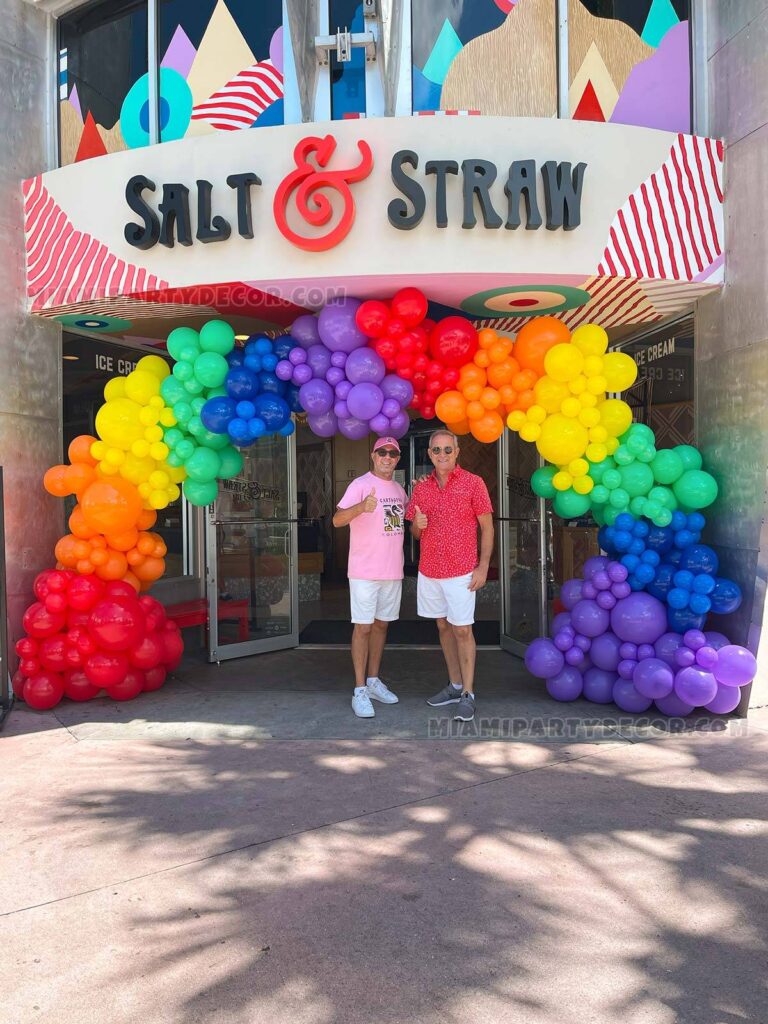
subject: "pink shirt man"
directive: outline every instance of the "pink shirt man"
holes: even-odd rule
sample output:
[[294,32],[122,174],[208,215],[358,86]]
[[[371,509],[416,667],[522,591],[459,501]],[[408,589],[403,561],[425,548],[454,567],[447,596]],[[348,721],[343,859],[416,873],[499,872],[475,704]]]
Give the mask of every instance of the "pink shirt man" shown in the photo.
[[348,577],[352,579],[375,580],[399,580],[403,578],[404,553],[403,549],[404,533],[404,517],[407,495],[402,486],[393,480],[386,481],[369,472],[351,482],[337,507],[341,509],[347,509],[362,501],[374,490],[378,508],[373,513],[359,516],[350,523],[350,546],[348,564]]

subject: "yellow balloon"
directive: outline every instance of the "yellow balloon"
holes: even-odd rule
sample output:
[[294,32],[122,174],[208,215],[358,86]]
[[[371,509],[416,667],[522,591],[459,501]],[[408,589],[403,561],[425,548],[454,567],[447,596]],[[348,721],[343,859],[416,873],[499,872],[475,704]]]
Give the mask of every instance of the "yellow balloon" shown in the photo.
[[95,420],[95,426],[98,436],[111,447],[118,447],[128,451],[132,444],[142,436],[144,429],[139,418],[141,406],[127,398],[118,398],[105,402],[97,412]]
[[617,399],[608,399],[597,408],[600,414],[600,423],[606,430],[609,436],[618,437],[628,429],[632,422],[632,411],[625,401]]
[[569,397],[569,391],[566,384],[543,375],[536,383],[533,390],[536,403],[550,413],[559,412],[563,401]]
[[537,405],[531,405],[527,411],[527,419],[530,423],[539,424],[543,423],[547,416],[546,410]]
[[137,485],[141,483],[149,481],[150,476],[154,473],[157,467],[155,460],[147,457],[137,456],[133,451],[126,454],[125,460],[120,469],[120,473],[124,478]]
[[107,451],[103,461],[115,466],[120,466],[123,462],[125,458],[125,453],[121,448],[110,447]]
[[160,382],[156,376],[151,373],[136,369],[126,377],[125,386],[125,392],[126,396],[141,405],[146,406],[153,397],[159,394]]
[[606,352],[609,340],[606,331],[601,327],[595,324],[584,324],[575,330],[571,337],[571,344],[575,346],[585,355],[595,355],[599,356]]
[[115,399],[125,397],[125,377],[114,377],[109,380],[104,387],[104,398],[107,403]]
[[608,437],[608,432],[604,426],[598,425],[589,429],[589,438],[591,442],[600,443],[604,443]]
[[116,464],[105,461],[99,463],[99,470],[103,475],[108,476],[117,475],[120,471],[120,467]]
[[168,457],[170,450],[168,446],[162,441],[159,441],[151,444],[149,453],[151,458],[159,462],[163,461]]
[[567,382],[579,376],[582,370],[583,362],[583,356],[580,350],[569,343],[554,345],[545,355],[544,364],[546,374],[556,381]]
[[578,398],[571,396],[562,402],[560,410],[564,416],[571,418],[578,417],[582,409],[581,403]]
[[147,497],[148,502],[152,509],[158,510],[165,508],[169,503],[169,496],[166,490],[152,490]]
[[186,469],[182,466],[178,467],[165,467],[165,471],[174,485],[184,481],[187,476]]
[[591,462],[601,462],[607,457],[608,453],[605,444],[592,442],[587,446],[586,453],[586,458]]
[[169,503],[174,501],[178,499],[181,494],[181,490],[176,484],[172,484],[168,489]]
[[144,439],[151,444],[153,443],[162,441],[163,435],[162,427],[158,425],[153,425],[144,429],[143,434]]
[[171,373],[170,368],[165,360],[157,355],[148,355],[141,358],[137,364],[136,370],[150,373],[161,381]]
[[603,362],[603,373],[606,383],[606,390],[615,392],[619,392],[627,389],[634,383],[637,377],[637,366],[633,359],[625,353],[613,352],[605,356]]
[[[579,399],[583,408],[594,408],[597,404],[598,400],[598,396],[587,391],[579,396]],[[601,400],[604,400],[604,396],[601,396]]]
[[608,454],[611,455],[616,451],[620,443],[617,437],[609,437],[605,443],[606,449]]
[[175,426],[177,421],[171,409],[166,407],[159,411],[159,421],[162,426],[167,427]]
[[150,450],[150,444],[146,439],[141,438],[132,443],[130,451],[133,455],[140,459],[148,457]]
[[139,493],[143,499],[147,500],[152,492],[151,487],[147,481],[142,483],[138,484],[138,489]]
[[510,430],[517,432],[526,424],[527,420],[525,413],[520,410],[515,410],[508,415],[507,420],[507,424]]
[[552,483],[555,489],[560,491],[564,491],[568,489],[572,486],[573,482],[572,476],[567,472],[561,470],[552,477]]
[[540,436],[542,429],[540,425],[535,423],[526,422],[519,431],[519,435],[524,441],[533,442],[537,441]]
[[553,414],[548,417],[541,427],[541,433],[536,445],[539,452],[545,460],[556,465],[564,465],[582,456],[585,451],[589,441],[587,431],[576,419],[569,418],[560,414]]
[[600,412],[595,408],[585,408],[580,411],[579,420],[583,426],[590,428],[594,427],[600,423]]
[[584,495],[590,493],[594,486],[594,481],[588,474],[574,479],[573,488],[576,493]]
[[595,396],[602,395],[607,389],[607,382],[604,375],[600,374],[589,378],[587,384],[587,392]]
[[91,456],[98,461],[101,461],[106,458],[109,447],[104,441],[96,441],[91,445],[90,452]]
[[569,473],[574,477],[578,477],[583,476],[588,473],[589,465],[585,459],[578,458],[569,463],[567,468]]
[[584,358],[583,372],[588,377],[594,377],[602,374],[603,365],[603,361],[600,356],[590,355]]

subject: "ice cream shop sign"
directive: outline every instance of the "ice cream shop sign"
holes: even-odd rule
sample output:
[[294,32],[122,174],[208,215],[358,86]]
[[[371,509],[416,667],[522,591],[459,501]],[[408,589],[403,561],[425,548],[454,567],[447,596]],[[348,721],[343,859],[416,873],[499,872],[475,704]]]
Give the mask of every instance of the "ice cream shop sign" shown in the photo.
[[[527,229],[572,230],[580,226],[582,191],[587,163],[549,160],[539,165],[532,159],[514,159],[501,170],[491,160],[469,157],[459,161],[446,157],[424,159],[414,149],[400,149],[389,160],[394,194],[382,197],[389,225],[398,230],[413,230],[427,218],[438,228],[446,228],[451,218],[461,218],[461,227],[516,230],[522,225]],[[198,178],[193,186],[180,182],[157,183],[141,173],[131,176],[125,187],[125,201],[138,220],[125,224],[124,237],[132,247],[146,251],[159,244],[168,247],[227,241],[234,229],[244,239],[254,238],[253,206],[263,185],[260,175],[250,170],[230,174],[219,184]],[[358,160],[350,166],[336,166],[334,136],[302,138],[293,149],[294,167],[278,184],[271,201],[275,224],[285,238],[300,249],[318,252],[334,248],[349,234],[355,220],[354,184],[368,177],[375,163],[369,143],[357,140]],[[215,211],[214,192],[236,196],[236,218],[229,219]],[[192,230],[192,211],[196,211],[196,230]]]

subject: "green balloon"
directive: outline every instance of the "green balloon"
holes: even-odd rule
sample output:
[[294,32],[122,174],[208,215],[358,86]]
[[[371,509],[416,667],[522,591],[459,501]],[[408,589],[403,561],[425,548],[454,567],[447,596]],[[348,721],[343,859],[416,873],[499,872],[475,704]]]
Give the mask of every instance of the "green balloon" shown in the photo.
[[685,468],[683,461],[679,453],[672,449],[660,449],[657,453],[651,464],[655,480],[659,483],[665,485],[674,483],[682,474]]
[[189,395],[200,395],[204,390],[204,385],[194,376],[184,382],[184,386]]
[[235,333],[232,327],[224,321],[215,320],[205,323],[200,332],[200,347],[204,352],[215,353],[224,356],[235,348]]
[[647,425],[639,423],[633,423],[627,432],[630,438],[635,439],[639,439],[642,443],[643,447],[650,446],[655,446],[656,440],[654,431]]
[[198,334],[194,329],[187,327],[179,327],[172,331],[167,340],[167,349],[172,358],[177,361],[183,358],[181,353],[191,348],[199,348],[199,338]]
[[609,499],[610,493],[607,487],[601,484],[596,484],[593,488],[589,495],[594,510],[594,506],[599,505],[604,505]]
[[227,447],[220,449],[219,454],[221,464],[218,476],[221,479],[231,479],[237,476],[242,471],[243,465],[243,458],[240,452],[228,444]]
[[678,503],[673,492],[669,487],[663,486],[658,486],[651,488],[648,497],[652,500],[659,504],[662,508],[666,508],[673,511],[677,508]]
[[602,476],[602,482],[608,489],[613,489],[621,485],[621,475],[619,470],[615,469],[607,469]]
[[635,458],[634,454],[628,449],[627,445],[622,444],[613,452],[613,458],[616,464],[621,467],[627,466],[634,462]]
[[678,445],[672,450],[678,454],[682,461],[684,470],[700,470],[703,463],[702,457],[698,449],[693,446],[687,445]]
[[220,470],[221,461],[217,453],[209,448],[199,446],[188,460],[184,463],[189,478],[195,482],[204,483],[215,480]]
[[193,441],[189,439],[185,439],[178,443],[173,453],[171,453],[178,457],[182,460],[182,464],[193,455],[197,447]]
[[219,450],[225,448],[229,443],[229,439],[228,434],[217,434],[206,429],[201,433],[196,435],[196,439],[199,445],[204,446],[213,450]]
[[603,506],[595,506],[594,503],[591,510],[594,520],[598,526],[604,525],[606,521],[605,516],[605,510]]
[[534,471],[531,478],[531,487],[534,493],[540,497],[547,499],[552,499],[558,493],[552,483],[553,476],[558,472],[557,467],[548,465],[541,467]]
[[179,424],[185,427],[193,414],[191,406],[187,401],[179,401],[173,405],[172,410],[174,416]]
[[228,397],[228,393],[226,387],[222,386],[223,387],[213,388],[208,390],[206,400],[216,397]]
[[194,373],[197,380],[206,388],[217,387],[221,386],[230,368],[224,356],[214,351],[204,351],[194,361]]
[[177,451],[171,451],[167,457],[166,461],[168,465],[175,468],[183,465],[183,460]]
[[184,433],[176,427],[172,427],[165,430],[163,439],[166,444],[171,449],[175,448],[179,441],[184,440]]
[[682,505],[690,509],[699,509],[709,506],[716,499],[718,492],[718,486],[713,476],[705,471],[698,469],[690,469],[685,471],[679,479],[673,484],[673,492]]
[[611,457],[608,457],[600,462],[590,463],[589,474],[596,483],[602,482],[604,474],[607,470],[615,469],[616,464]]
[[623,510],[607,505],[604,511],[604,519],[605,525],[613,526],[619,514],[620,515]]
[[647,502],[647,498],[643,496],[637,496],[639,497],[632,498],[630,502],[630,510],[634,516],[643,516]]
[[190,380],[194,375],[194,368],[192,362],[180,361],[173,366],[173,372],[174,377],[183,384]]
[[625,465],[619,470],[621,477],[621,486],[631,498],[647,495],[654,483],[653,473],[649,466],[639,461],[633,461],[632,463]]
[[176,403],[186,398],[186,392],[182,384],[176,377],[171,374],[161,382],[160,393],[166,404],[172,406]]
[[193,415],[189,420],[187,424],[187,430],[192,436],[197,438],[204,433],[206,429],[203,424],[199,416]]
[[190,504],[197,506],[204,506],[214,502],[218,494],[218,486],[215,480],[202,482],[191,479],[186,479],[182,486],[183,492],[185,497]]
[[199,416],[206,402],[205,397],[197,396],[191,400],[190,404],[194,415]]
[[654,525],[661,527],[669,526],[672,521],[672,511],[667,508],[662,508],[659,512],[654,521]]
[[586,514],[591,507],[591,503],[589,495],[581,495],[570,489],[569,490],[557,492],[553,502],[553,508],[556,514],[564,519],[569,519],[578,518]]
[[611,491],[609,499],[609,504],[614,508],[622,510],[628,508],[630,501],[630,497],[626,490],[618,486]]

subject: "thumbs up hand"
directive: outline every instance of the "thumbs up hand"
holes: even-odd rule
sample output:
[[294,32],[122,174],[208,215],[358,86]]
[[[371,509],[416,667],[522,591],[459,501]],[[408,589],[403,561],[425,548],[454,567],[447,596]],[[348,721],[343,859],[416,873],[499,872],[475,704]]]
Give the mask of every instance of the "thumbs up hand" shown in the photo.
[[363,506],[363,511],[366,513],[371,513],[375,511],[377,506],[377,501],[375,496],[376,490],[374,486],[368,496],[364,499]]
[[424,531],[428,525],[428,520],[427,515],[420,510],[419,506],[415,506],[414,509],[415,513],[413,521],[415,526],[421,531]]

